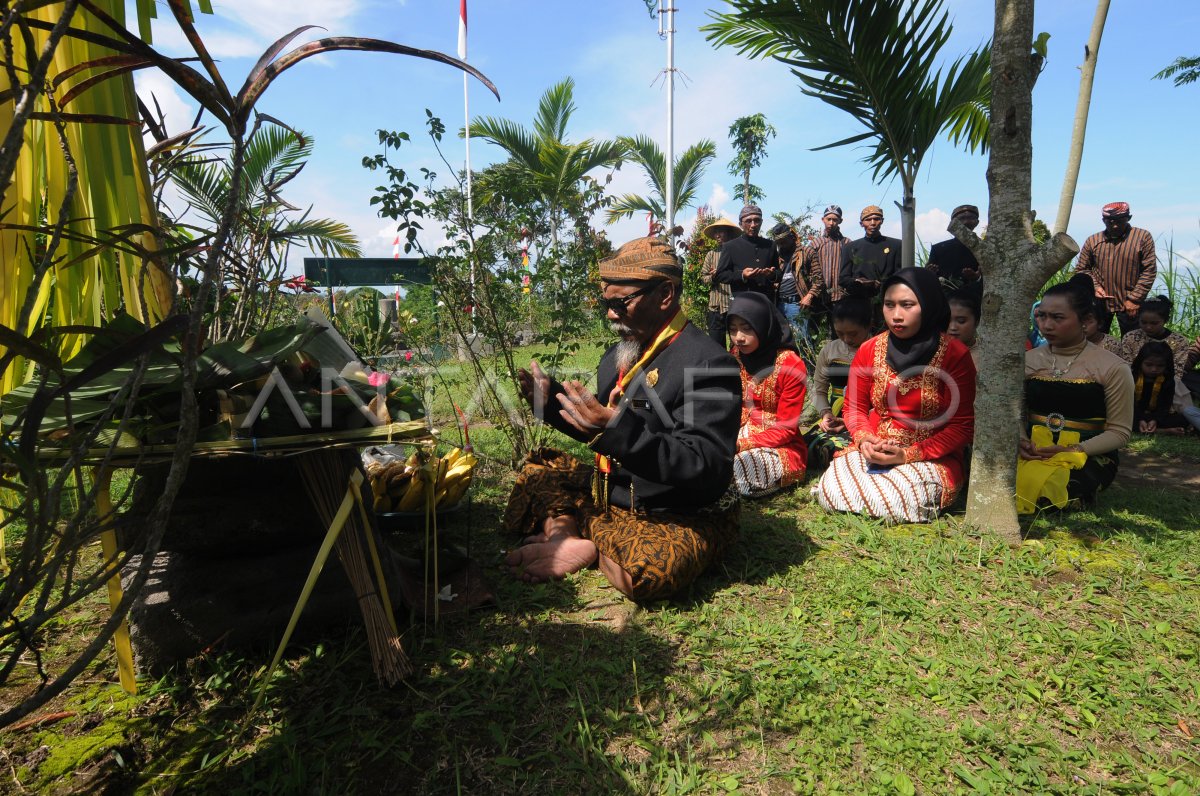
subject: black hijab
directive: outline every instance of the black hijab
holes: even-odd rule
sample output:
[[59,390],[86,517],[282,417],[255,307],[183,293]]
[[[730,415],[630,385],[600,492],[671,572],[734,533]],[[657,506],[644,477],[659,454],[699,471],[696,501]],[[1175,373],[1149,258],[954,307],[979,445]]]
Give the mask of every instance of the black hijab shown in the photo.
[[734,297],[729,308],[728,315],[741,317],[754,329],[759,341],[759,346],[754,352],[747,354],[737,353],[738,358],[748,373],[754,376],[772,366],[780,349],[789,349],[799,354],[790,326],[771,300],[761,294],[753,292],[743,292]]
[[940,334],[948,328],[950,316],[950,308],[941,288],[938,276],[927,268],[903,268],[883,283],[880,294],[884,296],[891,285],[902,284],[910,288],[916,296],[921,308],[921,325],[916,334],[906,339],[901,339],[892,334],[888,333],[886,362],[898,375],[912,368],[927,366],[940,346]]

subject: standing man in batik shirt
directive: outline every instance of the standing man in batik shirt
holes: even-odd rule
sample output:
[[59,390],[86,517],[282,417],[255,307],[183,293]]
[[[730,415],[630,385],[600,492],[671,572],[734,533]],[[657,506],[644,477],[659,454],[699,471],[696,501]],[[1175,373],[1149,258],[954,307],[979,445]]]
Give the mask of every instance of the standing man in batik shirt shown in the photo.
[[1075,272],[1088,274],[1094,282],[1096,298],[1103,300],[1105,313],[1097,318],[1100,330],[1109,332],[1113,315],[1117,316],[1121,336],[1138,326],[1138,309],[1153,286],[1157,274],[1154,238],[1146,229],[1132,227],[1129,222],[1133,218],[1127,202],[1111,202],[1102,208],[1102,219],[1105,229],[1088,237],[1080,251],[1076,264]]
[[808,276],[809,290],[800,300],[801,306],[809,310],[814,337],[822,319],[827,319],[830,339],[834,337],[831,317],[832,305],[844,296],[838,281],[843,246],[849,241],[841,234],[840,226],[843,216],[842,209],[837,205],[829,205],[822,215],[823,233],[805,248],[800,270]]

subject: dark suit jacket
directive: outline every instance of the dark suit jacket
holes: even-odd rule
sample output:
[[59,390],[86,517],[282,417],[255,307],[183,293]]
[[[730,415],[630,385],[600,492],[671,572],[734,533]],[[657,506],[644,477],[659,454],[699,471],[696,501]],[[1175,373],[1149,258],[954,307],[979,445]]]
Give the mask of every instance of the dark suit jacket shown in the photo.
[[876,240],[862,238],[849,242],[842,247],[839,275],[839,285],[849,296],[872,297],[876,295],[876,291],[870,288],[865,288],[855,281],[858,277],[883,282],[900,270],[902,244],[899,239],[881,236]]
[[[721,499],[731,481],[741,410],[741,382],[738,363],[703,331],[689,323],[674,341],[637,376],[620,401],[614,423],[589,442],[593,450],[613,460],[614,468],[609,477],[611,505],[629,509],[631,484],[638,510],[692,513]],[[599,363],[597,398],[605,403],[617,382],[615,345],[607,351]],[[582,436],[560,417],[558,400],[552,398],[544,420],[559,430],[579,440]],[[563,392],[560,384],[554,383],[552,392]]]
[[979,265],[971,250],[955,238],[933,244],[926,266],[937,265],[939,277],[958,281],[962,281],[962,272],[965,267],[978,271]]
[[[761,237],[751,237],[744,235],[722,244],[715,280],[720,283],[729,284],[733,295],[747,291],[758,292],[775,301],[776,284],[779,282],[781,261],[777,246],[773,240]],[[771,275],[754,277],[748,283],[742,276],[742,269],[768,267],[774,269]]]

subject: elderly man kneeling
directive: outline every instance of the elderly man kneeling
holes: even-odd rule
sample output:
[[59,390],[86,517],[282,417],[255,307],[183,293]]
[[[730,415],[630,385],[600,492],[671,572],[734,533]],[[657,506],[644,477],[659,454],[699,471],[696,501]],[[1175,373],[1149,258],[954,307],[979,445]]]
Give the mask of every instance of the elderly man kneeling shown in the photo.
[[599,399],[578,381],[556,382],[534,362],[520,373],[521,388],[535,415],[570,437],[586,443],[596,454],[593,468],[565,454],[544,448],[531,455],[515,485],[504,519],[507,530],[531,535],[505,558],[512,574],[532,583],[554,579],[595,564],[618,590],[637,601],[667,597],[684,589],[737,538],[739,523],[737,492],[730,487],[741,410],[739,370],[733,358],[701,330],[689,323],[680,307],[681,268],[669,244],[657,238],[641,238],[626,244],[599,265],[603,301],[611,327],[622,338],[603,355],[598,368]]

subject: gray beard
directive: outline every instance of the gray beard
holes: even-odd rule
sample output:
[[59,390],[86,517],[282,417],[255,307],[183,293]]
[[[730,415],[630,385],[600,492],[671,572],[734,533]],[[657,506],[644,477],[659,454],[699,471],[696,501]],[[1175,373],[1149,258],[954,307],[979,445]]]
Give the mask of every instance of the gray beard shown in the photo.
[[640,344],[636,341],[630,340],[623,340],[616,345],[616,363],[618,372],[627,372],[636,362],[642,353]]

